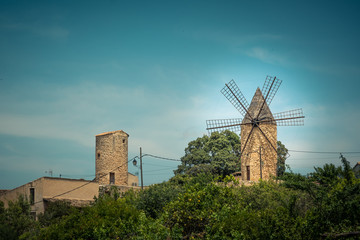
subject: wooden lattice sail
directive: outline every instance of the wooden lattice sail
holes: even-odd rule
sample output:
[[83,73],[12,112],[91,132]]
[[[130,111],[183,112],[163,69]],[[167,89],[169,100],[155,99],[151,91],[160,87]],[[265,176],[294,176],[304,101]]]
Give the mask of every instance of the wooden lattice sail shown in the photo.
[[270,110],[269,106],[282,82],[281,80],[267,76],[262,91],[258,87],[253,98],[249,106],[249,104],[236,84],[232,79],[221,91],[224,95],[245,118],[227,119],[207,120],[207,129],[210,133],[214,131],[221,131],[227,129],[234,131],[241,131],[241,173],[243,180],[248,180],[255,181],[259,179],[268,179],[272,176],[276,176],[277,164],[277,125],[282,126],[296,126],[303,125],[303,121],[304,117],[301,109],[297,109],[285,112],[278,113],[273,115]]

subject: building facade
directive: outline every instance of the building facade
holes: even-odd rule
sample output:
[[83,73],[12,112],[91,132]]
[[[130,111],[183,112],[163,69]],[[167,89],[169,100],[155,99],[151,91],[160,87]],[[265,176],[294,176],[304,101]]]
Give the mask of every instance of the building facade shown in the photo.
[[102,185],[112,184],[121,185],[128,185],[128,139],[129,135],[125,132],[121,130],[116,131],[108,132],[96,135],[96,169],[95,173],[97,182]]
[[50,177],[42,177],[14,189],[0,191],[0,201],[4,202],[6,208],[9,201],[16,201],[20,195],[24,196],[31,204],[31,211],[34,216],[44,212],[49,202],[63,200],[68,202],[72,205],[78,207],[84,206],[90,204],[99,194],[99,188],[108,188],[115,185],[121,191],[126,191],[130,189],[140,189],[138,186],[138,177],[128,172],[127,158],[128,156],[128,139],[129,135],[120,129],[119,131],[107,132],[102,134],[96,135],[96,154],[95,158],[96,164],[96,176],[94,180],[73,179]]
[[[277,162],[277,153],[276,149],[277,143],[277,126],[272,114],[259,88],[258,87],[251,102],[247,113],[242,121],[241,130],[241,147],[246,149],[242,149],[241,162],[241,172],[242,180],[247,181],[257,181],[260,179],[269,179],[273,176],[276,176]],[[260,123],[254,122],[257,118]]]

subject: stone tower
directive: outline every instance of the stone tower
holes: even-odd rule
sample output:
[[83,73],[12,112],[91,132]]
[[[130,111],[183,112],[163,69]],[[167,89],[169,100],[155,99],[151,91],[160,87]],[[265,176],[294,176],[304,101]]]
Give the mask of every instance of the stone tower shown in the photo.
[[129,135],[125,132],[121,130],[116,130],[118,131],[107,132],[96,135],[96,150],[95,154],[96,162],[96,181],[101,185],[115,184],[116,185],[128,185],[128,139]]
[[[246,148],[242,150],[241,163],[241,173],[243,180],[256,181],[260,179],[268,179],[272,176],[276,176],[277,162],[277,154],[276,150],[277,144],[277,126],[273,116],[266,102],[264,104],[264,98],[260,89],[258,87],[250,105],[248,111],[243,120],[242,123],[247,125],[241,125],[241,146]],[[261,110],[259,117],[258,115],[260,110]],[[264,137],[264,133],[268,138]]]

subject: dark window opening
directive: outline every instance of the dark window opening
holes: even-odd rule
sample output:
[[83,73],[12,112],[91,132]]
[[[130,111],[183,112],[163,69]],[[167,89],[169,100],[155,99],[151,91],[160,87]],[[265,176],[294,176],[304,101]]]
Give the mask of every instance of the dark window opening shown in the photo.
[[247,178],[247,180],[250,180],[250,166],[246,166]]
[[35,201],[35,189],[34,188],[30,188],[30,204],[33,205]]
[[97,157],[100,158],[100,153],[99,154],[98,152]]
[[115,173],[111,172],[110,175],[110,184],[115,184]]
[[123,139],[123,143],[125,143],[125,139]]

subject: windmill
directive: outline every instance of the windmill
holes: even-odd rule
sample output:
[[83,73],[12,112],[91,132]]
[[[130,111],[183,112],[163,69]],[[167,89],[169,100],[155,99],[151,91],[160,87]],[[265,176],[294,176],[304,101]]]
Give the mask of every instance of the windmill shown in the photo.
[[234,81],[232,79],[220,92],[228,99],[244,118],[206,120],[208,133],[216,131],[229,130],[237,132],[241,131],[241,174],[243,180],[249,180],[268,179],[272,176],[276,176],[277,162],[277,126],[299,126],[304,125],[304,118],[302,109],[298,109],[272,114],[269,107],[282,82],[283,81],[275,77],[267,76],[262,89],[257,88],[250,105]]

